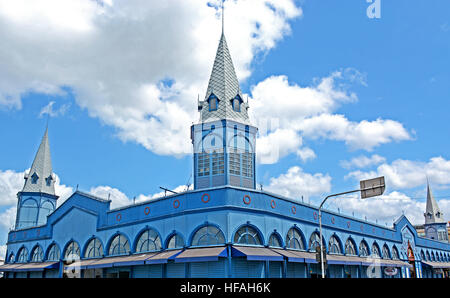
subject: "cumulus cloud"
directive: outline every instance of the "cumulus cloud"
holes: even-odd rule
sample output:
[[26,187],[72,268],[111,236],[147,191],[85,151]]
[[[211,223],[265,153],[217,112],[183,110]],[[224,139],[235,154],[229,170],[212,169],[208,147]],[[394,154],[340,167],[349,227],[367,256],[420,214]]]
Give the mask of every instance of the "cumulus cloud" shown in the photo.
[[363,155],[356,157],[352,158],[349,162],[345,160],[340,162],[340,164],[343,168],[347,169],[354,168],[363,168],[375,165],[377,165],[386,161],[386,158],[376,154],[373,155],[369,157]]
[[374,171],[365,172],[360,170],[351,172],[345,178],[352,178],[358,180],[367,179],[370,177],[385,176],[387,185],[399,189],[404,189],[413,188],[424,184],[428,178],[433,184],[444,187],[450,186],[450,161],[440,156],[431,158],[428,162],[415,161],[399,159],[395,160],[391,164],[385,163],[382,164]]
[[269,185],[264,188],[274,193],[280,194],[287,197],[294,198],[300,198],[302,195],[306,198],[316,195],[320,195],[330,191],[331,187],[331,177],[327,174],[318,173],[314,174],[305,173],[302,168],[295,166],[289,169],[286,173],[274,178],[271,178]]
[[70,104],[64,104],[59,107],[60,108],[54,109],[53,107],[55,103],[55,101],[50,101],[47,105],[42,108],[39,114],[40,119],[41,118],[45,115],[47,115],[51,117],[54,117],[63,116],[67,111],[70,107]]
[[[355,216],[365,218],[370,221],[385,225],[386,222],[389,226],[403,214],[414,224],[424,224],[424,218],[423,213],[425,212],[426,202],[423,200],[414,199],[407,195],[398,191],[394,191],[381,196],[363,200],[356,195],[335,199],[333,205],[337,206],[344,214],[355,214]],[[449,219],[450,211],[450,200],[446,199],[438,200],[438,204],[446,219]]]
[[[2,41],[0,60],[0,105],[12,108],[21,108],[23,96],[31,92],[59,95],[65,94],[62,86],[66,86],[74,93],[76,103],[93,117],[117,129],[117,136],[124,141],[135,142],[158,154],[171,155],[183,155],[191,152],[187,126],[199,118],[195,106],[197,95],[205,92],[221,30],[219,1],[164,1],[120,0],[114,1],[66,0],[14,1],[0,0],[0,37]],[[302,15],[302,11],[293,0],[245,0],[247,1],[225,1],[227,15],[225,28],[228,44],[232,53],[238,77],[243,80],[251,74],[251,64],[255,56],[266,53],[275,47],[277,42],[290,33],[289,21]]]

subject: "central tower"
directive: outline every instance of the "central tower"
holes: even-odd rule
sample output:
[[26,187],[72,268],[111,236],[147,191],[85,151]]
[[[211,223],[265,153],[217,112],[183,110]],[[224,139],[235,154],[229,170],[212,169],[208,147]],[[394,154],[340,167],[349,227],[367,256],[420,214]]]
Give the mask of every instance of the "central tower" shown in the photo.
[[256,185],[255,170],[255,143],[257,127],[251,126],[248,115],[248,102],[244,102],[224,33],[222,29],[222,32],[206,94],[203,101],[198,100],[198,110],[200,114],[199,123],[191,126],[191,137],[194,155],[194,189],[199,189],[227,185],[255,189]]

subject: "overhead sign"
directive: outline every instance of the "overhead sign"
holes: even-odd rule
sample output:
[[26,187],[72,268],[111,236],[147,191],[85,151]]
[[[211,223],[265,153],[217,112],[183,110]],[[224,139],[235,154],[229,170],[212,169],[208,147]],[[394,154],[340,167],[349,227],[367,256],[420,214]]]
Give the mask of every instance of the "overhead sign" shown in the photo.
[[393,276],[397,274],[398,273],[398,269],[394,267],[386,267],[384,270],[384,274],[387,276]]
[[367,180],[360,181],[361,198],[363,199],[371,197],[378,196],[383,194],[385,189],[385,181],[384,176],[376,178]]

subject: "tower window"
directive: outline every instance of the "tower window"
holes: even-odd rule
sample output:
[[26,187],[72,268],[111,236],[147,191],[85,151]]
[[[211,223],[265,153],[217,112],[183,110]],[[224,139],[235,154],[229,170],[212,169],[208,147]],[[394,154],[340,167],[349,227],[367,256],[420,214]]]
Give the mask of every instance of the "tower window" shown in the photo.
[[233,101],[233,110],[237,112],[240,112],[240,103],[239,99],[235,98]]
[[44,180],[46,180],[46,184],[49,188],[50,187],[53,179],[51,175]]
[[214,151],[211,156],[212,164],[212,173],[213,175],[222,174],[224,173],[224,155],[223,150],[219,150],[217,151],[218,152]]
[[198,170],[198,176],[209,176],[210,174],[210,157],[209,153],[205,152],[203,152],[198,154],[198,167],[197,172]]
[[213,97],[210,97],[209,102],[209,111],[213,111],[217,110],[218,102],[217,103],[217,98],[215,96],[211,96]]
[[31,179],[32,184],[36,184],[39,178],[37,174],[36,173],[32,173],[34,174],[31,176],[32,181]]
[[237,151],[236,149],[229,153],[229,170],[230,174],[239,175],[240,175],[240,155]]

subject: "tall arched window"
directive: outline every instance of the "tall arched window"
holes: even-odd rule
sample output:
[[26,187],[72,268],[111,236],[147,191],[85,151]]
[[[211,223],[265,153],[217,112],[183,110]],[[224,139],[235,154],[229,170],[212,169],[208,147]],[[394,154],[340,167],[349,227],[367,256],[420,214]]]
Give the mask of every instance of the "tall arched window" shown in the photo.
[[[321,246],[320,245],[320,237],[318,233],[316,232],[314,232],[311,236],[309,242],[309,248],[311,251],[315,251],[317,247]],[[324,242],[323,245],[325,248]]]
[[[394,260],[398,260],[399,258],[399,254],[398,249],[394,246],[392,249],[392,259]],[[422,252],[423,254],[423,251]]]
[[92,238],[89,242],[86,248],[85,255],[84,257],[87,258],[99,258],[103,256],[103,247],[101,241],[97,238]]
[[372,246],[372,256],[380,258],[381,256],[379,248],[377,244],[376,245],[376,241]]
[[28,250],[24,247],[22,248],[21,248],[18,254],[17,261],[19,263],[26,263],[28,260]]
[[304,242],[302,237],[298,230],[295,228],[291,228],[288,232],[286,236],[286,248],[302,250],[305,250]]
[[114,255],[122,255],[129,254],[130,250],[130,246],[128,240],[124,235],[120,234],[119,234],[115,236],[111,242],[109,249],[109,255],[113,256]]
[[390,259],[390,254],[389,249],[387,245],[384,245],[383,248],[383,259]]
[[20,208],[18,227],[19,228],[23,228],[32,226],[36,225],[38,211],[38,207],[37,202],[33,199],[30,198],[23,202]]
[[274,247],[281,248],[282,246],[282,242],[279,235],[275,232],[271,234],[269,238],[268,245],[270,247]]
[[39,212],[38,225],[44,225],[47,221],[47,217],[52,211],[53,213],[54,208],[52,203],[48,201],[45,201],[41,206]]
[[330,239],[329,244],[329,252],[332,253],[337,254],[341,254],[340,242],[339,241],[336,236],[332,236]]
[[15,255],[14,254],[10,254],[8,261],[9,265],[10,264],[15,262]]
[[169,239],[167,243],[167,248],[170,249],[183,248],[184,246],[184,241],[180,235],[178,234],[173,234]]
[[146,229],[140,236],[137,242],[136,247],[136,252],[143,252],[158,251],[162,249],[161,240],[158,234],[155,230],[151,229]]
[[43,260],[44,255],[43,250],[40,246],[39,245],[35,247],[32,252],[31,262],[42,262]]
[[240,112],[240,100],[238,98],[234,98],[232,101],[233,109],[234,111],[239,112]]
[[234,239],[234,243],[240,244],[257,245],[262,245],[262,242],[258,232],[255,228],[251,227],[252,226],[245,225],[240,228],[235,234]]
[[56,244],[52,244],[48,251],[47,258],[48,261],[59,261],[60,259],[60,251],[57,245]]
[[64,256],[64,260],[71,260],[80,259],[80,248],[77,242],[73,241],[71,241],[67,246],[65,250]]
[[426,254],[426,261],[431,261],[431,257],[429,251],[427,251]]
[[208,225],[201,228],[196,231],[192,238],[192,246],[205,246],[216,245],[225,244],[225,239],[223,233],[217,228],[214,226]]
[[369,256],[369,249],[367,243],[365,241],[361,241],[359,248],[359,252],[361,257],[365,257]]
[[348,255],[356,255],[356,248],[354,242],[353,243],[352,239],[348,238],[345,244],[345,254]]

